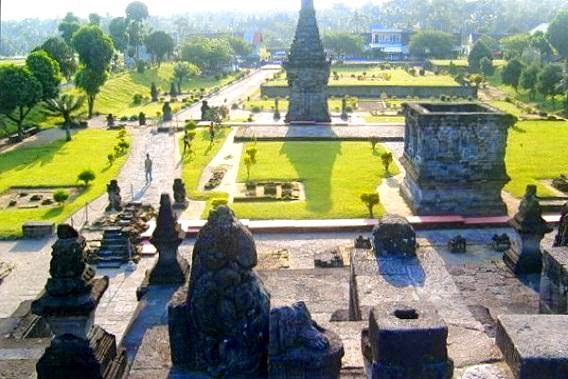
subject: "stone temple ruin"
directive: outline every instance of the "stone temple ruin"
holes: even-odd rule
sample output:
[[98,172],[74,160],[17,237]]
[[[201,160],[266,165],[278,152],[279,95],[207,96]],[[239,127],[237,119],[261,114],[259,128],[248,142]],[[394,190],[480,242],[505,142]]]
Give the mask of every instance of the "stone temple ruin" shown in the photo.
[[289,110],[285,120],[288,123],[309,122],[330,123],[331,119],[329,111],[327,90],[330,74],[331,63],[327,60],[320,37],[313,0],[302,0],[302,6],[295,36],[288,59],[284,64],[290,89],[290,101]]
[[514,123],[514,117],[482,104],[474,103],[412,103],[405,106],[406,121],[404,154],[401,162],[406,172],[401,191],[414,213],[421,216],[440,215],[485,216],[499,216],[507,214],[506,206],[501,197],[501,190],[511,180],[507,174],[504,160],[506,149],[508,130]]

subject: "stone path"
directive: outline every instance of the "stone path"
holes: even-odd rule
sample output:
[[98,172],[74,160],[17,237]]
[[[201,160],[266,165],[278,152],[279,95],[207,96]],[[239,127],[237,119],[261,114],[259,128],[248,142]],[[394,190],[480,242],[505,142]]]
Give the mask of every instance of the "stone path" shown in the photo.
[[396,214],[401,216],[408,217],[413,215],[412,211],[400,194],[400,188],[405,176],[405,172],[400,162],[400,159],[404,152],[404,143],[391,142],[389,143],[384,143],[383,146],[394,154],[394,163],[398,168],[400,172],[398,175],[385,178],[381,183],[377,189],[383,206],[387,214]]
[[389,142],[399,142],[404,140],[404,126],[400,125],[388,124],[389,125],[345,126],[338,126],[332,127],[320,125],[321,126],[247,126],[240,127],[236,135],[236,141],[249,141],[256,138],[258,141],[267,140],[277,140],[281,141],[288,140],[303,140],[307,139],[318,140],[361,140],[365,141],[372,137],[378,138],[382,141]]

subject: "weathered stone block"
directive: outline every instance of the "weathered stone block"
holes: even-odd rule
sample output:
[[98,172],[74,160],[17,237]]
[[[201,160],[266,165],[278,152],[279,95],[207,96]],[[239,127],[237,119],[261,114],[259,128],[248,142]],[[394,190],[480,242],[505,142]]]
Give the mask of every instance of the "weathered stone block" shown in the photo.
[[416,256],[416,234],[411,224],[403,217],[392,215],[387,215],[380,219],[378,223],[374,228],[372,234],[372,238],[375,254],[379,256],[407,256],[412,257]]
[[504,315],[498,317],[497,326],[496,344],[501,350],[516,379],[556,379],[568,377],[568,337],[568,316],[560,315]]
[[448,357],[446,344],[448,333],[448,329],[445,323],[439,316],[432,306],[425,303],[408,305],[397,303],[383,303],[380,307],[376,307],[371,310],[369,322],[369,338],[372,354],[372,379],[403,379],[448,379],[452,377],[453,371],[453,363]]
[[55,224],[47,222],[27,222],[22,226],[22,230],[24,239],[38,239],[49,238],[53,236],[55,229]]
[[543,242],[543,267],[540,286],[540,312],[552,314],[568,314],[568,247],[553,247],[554,240],[551,236],[545,238]]
[[513,117],[488,106],[472,103],[413,103],[405,106],[406,124],[405,152],[401,162],[407,174],[400,191],[416,215],[447,215],[480,216],[506,215],[506,207],[501,198],[501,190],[510,179],[506,172],[505,157],[508,129],[515,122]]

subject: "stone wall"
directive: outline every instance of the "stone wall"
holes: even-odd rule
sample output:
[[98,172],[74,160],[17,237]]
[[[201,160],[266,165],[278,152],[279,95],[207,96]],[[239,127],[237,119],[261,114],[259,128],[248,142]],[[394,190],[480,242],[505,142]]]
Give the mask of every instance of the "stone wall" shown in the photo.
[[[409,97],[428,98],[438,98],[443,95],[452,97],[469,98],[467,97],[477,98],[477,89],[474,87],[461,87],[457,86],[453,87],[429,86],[381,86],[366,85],[362,86],[328,86],[328,96],[339,97],[349,96],[361,98],[378,98],[385,93],[388,97],[405,98]],[[288,86],[271,86],[263,85],[261,88],[261,97],[275,98],[277,97],[284,98],[289,97],[290,93]]]
[[540,288],[540,312],[547,314],[568,314],[568,247],[553,247],[554,235],[547,235],[543,241],[542,245],[543,263],[543,267]]
[[501,190],[510,179],[506,172],[505,159],[508,132],[508,128],[513,125],[514,118],[491,107],[474,103],[412,103],[405,107],[406,122],[405,131],[405,151],[402,160],[406,175],[401,191],[414,213],[420,215],[496,216],[506,214],[506,207],[501,198]]

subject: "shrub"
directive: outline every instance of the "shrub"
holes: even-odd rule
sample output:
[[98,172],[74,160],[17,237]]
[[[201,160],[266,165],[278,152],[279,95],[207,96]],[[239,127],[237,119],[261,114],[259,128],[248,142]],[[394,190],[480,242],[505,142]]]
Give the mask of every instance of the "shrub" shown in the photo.
[[140,60],[136,62],[137,72],[140,73],[144,73],[146,68],[146,65],[144,61]]
[[138,121],[138,115],[134,115],[130,116],[129,120],[132,121]]
[[251,109],[252,113],[261,113],[262,111],[262,107],[258,105],[254,105]]
[[374,207],[380,203],[380,198],[378,193],[374,192],[370,193],[365,193],[360,196],[361,201],[365,204],[369,212],[370,218],[374,218],[374,212],[373,214]]
[[143,100],[143,96],[140,94],[135,94],[133,97],[133,104],[135,105],[139,105],[141,104]]
[[128,121],[128,116],[122,116],[120,119],[120,121],[124,122]]
[[379,139],[375,137],[371,137],[370,140],[369,140],[373,151],[377,150],[376,149],[376,145],[379,143]]
[[53,200],[59,204],[61,206],[69,199],[69,195],[66,191],[60,190],[58,191],[56,191],[53,195]]
[[224,198],[213,198],[211,202],[213,208],[218,208],[219,206],[223,206],[228,204],[228,200]]
[[94,181],[96,178],[96,176],[93,170],[89,169],[82,171],[78,176],[78,181],[81,181],[85,183],[85,187],[89,186],[89,182]]
[[389,173],[389,168],[393,161],[393,154],[389,152],[386,152],[381,155],[381,160],[386,172]]
[[108,154],[107,159],[110,166],[112,166],[114,163],[116,159],[115,155],[113,154]]
[[123,129],[121,130],[117,133],[117,139],[120,140],[124,140],[126,137],[126,131]]

